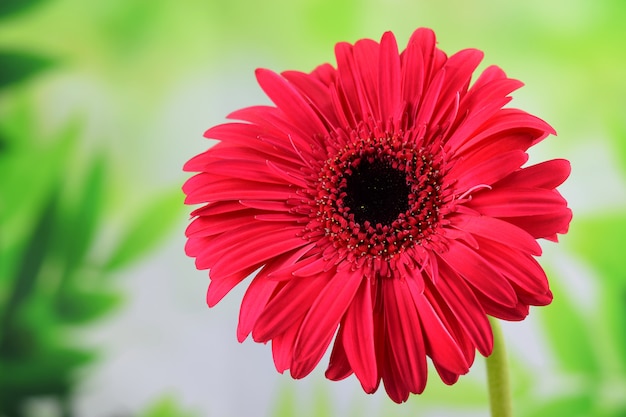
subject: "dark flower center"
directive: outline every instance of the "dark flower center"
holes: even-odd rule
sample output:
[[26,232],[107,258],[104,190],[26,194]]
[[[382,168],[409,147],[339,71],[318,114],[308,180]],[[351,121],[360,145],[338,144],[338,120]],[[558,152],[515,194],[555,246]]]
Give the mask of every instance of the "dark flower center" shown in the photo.
[[348,258],[353,259],[364,257],[390,259],[413,245],[420,245],[427,241],[439,225],[442,202],[440,193],[442,158],[438,147],[436,153],[427,148],[419,147],[399,135],[376,137],[359,137],[355,136],[343,146],[332,152],[312,179],[316,186],[304,191],[310,196],[306,208],[301,206],[294,210],[308,212],[311,219],[303,236],[315,238],[322,234],[327,236],[334,248],[346,250]]
[[353,170],[351,175],[346,178],[347,182],[345,189],[346,195],[343,200],[345,205],[354,216],[355,222],[362,225],[367,221],[373,225],[389,225],[397,218],[399,214],[407,211],[409,207],[408,195],[412,191],[406,180],[406,172],[395,169],[387,162],[375,159],[371,164],[366,158]]

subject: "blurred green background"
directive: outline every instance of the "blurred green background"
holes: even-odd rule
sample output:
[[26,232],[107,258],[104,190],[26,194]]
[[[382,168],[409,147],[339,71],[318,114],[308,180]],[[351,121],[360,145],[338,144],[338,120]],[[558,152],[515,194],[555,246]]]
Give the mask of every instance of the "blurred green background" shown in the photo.
[[210,311],[203,302],[208,277],[183,255],[183,231],[189,216],[179,187],[187,177],[180,169],[188,158],[210,146],[201,133],[239,107],[267,102],[254,80],[254,68],[310,70],[322,62],[334,63],[333,46],[337,41],[380,37],[385,30],[394,31],[402,48],[415,27],[426,26],[435,29],[442,49],[450,54],[471,46],[486,51],[485,65],[496,64],[527,85],[515,94],[514,104],[549,121],[559,133],[532,150],[531,161],[562,157],[572,160],[573,173],[562,189],[575,213],[570,232],[559,245],[547,244],[541,261],[549,273],[556,301],[549,307],[533,310],[527,321],[504,325],[512,370],[514,407],[517,416],[626,416],[626,264],[623,260],[626,222],[626,6],[622,0],[432,1],[384,0],[347,1],[141,0],[0,0],[0,417],[57,417],[328,416],[488,416],[483,359],[478,358],[471,372],[452,387],[443,386],[433,371],[425,393],[402,405],[392,404],[382,391],[368,397],[353,377],[338,383],[324,381],[322,364],[307,380],[295,381],[274,371],[269,348],[249,341],[238,345],[235,336],[240,288]]

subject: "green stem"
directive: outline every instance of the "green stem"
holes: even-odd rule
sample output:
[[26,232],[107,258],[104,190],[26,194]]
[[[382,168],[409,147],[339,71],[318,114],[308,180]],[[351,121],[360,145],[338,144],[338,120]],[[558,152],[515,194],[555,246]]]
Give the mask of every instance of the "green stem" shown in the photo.
[[503,337],[498,320],[490,318],[493,334],[494,344],[492,354],[486,358],[488,385],[491,415],[493,417],[512,417],[512,409],[511,402],[510,385],[506,354]]

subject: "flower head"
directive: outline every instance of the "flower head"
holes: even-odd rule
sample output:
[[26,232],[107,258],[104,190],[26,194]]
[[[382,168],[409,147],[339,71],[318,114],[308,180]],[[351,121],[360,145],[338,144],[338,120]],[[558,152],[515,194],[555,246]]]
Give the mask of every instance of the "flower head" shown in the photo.
[[425,388],[428,356],[444,383],[452,384],[472,366],[476,349],[483,355],[491,354],[492,336],[488,315],[507,320],[520,320],[527,316],[530,305],[548,305],[552,298],[546,275],[534,257],[542,254],[536,238],[556,240],[557,234],[566,232],[572,215],[557,188],[571,171],[567,160],[553,160],[526,167],[528,148],[555,132],[547,123],[523,111],[504,107],[510,100],[509,94],[522,85],[495,66],[487,67],[471,85],[470,79],[484,55],[476,49],[463,50],[449,57],[437,48],[433,31],[418,28],[400,54],[393,33],[385,33],[379,43],[368,39],[336,45],[337,68],[325,63],[310,73],[287,71],[280,74],[259,68],[256,73],[259,84],[275,105],[248,107],[228,116],[239,121],[211,127],[204,135],[220,142],[186,163],[185,170],[197,173],[183,186],[187,204],[205,204],[193,212],[185,250],[199,269],[211,269],[207,301],[211,307],[240,282],[253,275],[242,302],[237,335],[241,342],[251,333],[255,342],[271,342],[276,369],[301,379],[312,371],[334,339],[327,377],[336,381],[354,373],[367,393],[376,391],[381,381],[392,400],[401,402]]

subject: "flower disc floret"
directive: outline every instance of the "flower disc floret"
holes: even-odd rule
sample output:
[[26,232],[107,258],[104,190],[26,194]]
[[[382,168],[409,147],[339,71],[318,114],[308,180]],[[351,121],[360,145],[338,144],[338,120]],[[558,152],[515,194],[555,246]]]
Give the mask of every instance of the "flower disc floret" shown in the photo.
[[435,161],[435,156],[426,149],[405,140],[401,133],[393,136],[360,138],[355,135],[351,141],[328,158],[321,168],[314,191],[315,203],[311,216],[313,220],[308,227],[313,233],[320,226],[336,247],[346,248],[352,257],[383,257],[386,261],[396,256],[407,248],[427,240],[439,224],[441,200],[441,158]]

